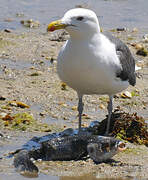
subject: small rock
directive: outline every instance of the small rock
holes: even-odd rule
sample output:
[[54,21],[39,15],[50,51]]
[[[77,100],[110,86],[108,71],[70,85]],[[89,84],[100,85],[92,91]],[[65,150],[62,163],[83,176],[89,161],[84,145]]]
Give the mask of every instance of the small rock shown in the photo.
[[36,160],[32,157],[32,158],[29,159],[32,161],[32,162]]
[[12,101],[9,101],[9,105],[18,107],[23,108],[30,108],[30,106],[22,102],[18,101],[14,101],[16,100]]
[[32,70],[35,70],[35,67],[33,66],[29,68]]
[[40,71],[36,71],[38,72],[34,72],[29,75],[31,76],[38,76],[42,74],[42,72]]
[[37,159],[37,162],[42,162],[42,159]]
[[56,59],[56,58],[52,56],[53,57],[47,56],[46,55],[45,59],[50,61],[51,64],[53,64]]
[[52,56],[50,59],[51,64],[53,64],[54,60],[54,58]]
[[119,94],[115,94],[114,97],[116,99],[117,99],[121,96]]
[[137,28],[133,28],[132,32],[138,32],[138,29]]
[[6,100],[6,97],[0,95],[0,100],[2,101]]
[[105,106],[102,104],[100,104],[99,107],[101,109],[105,109]]
[[4,118],[7,114],[8,113],[2,112],[0,114],[0,118]]
[[62,82],[61,85],[61,90],[67,90],[67,86],[66,83]]
[[134,47],[138,50],[143,48],[143,45],[141,44],[135,44]]
[[121,28],[118,28],[115,30],[120,31],[127,31],[127,28],[125,27]]
[[139,44],[136,44],[135,47],[137,50],[142,50],[144,48],[143,45]]
[[138,55],[144,56],[144,57],[148,55],[148,50],[143,47],[144,48],[139,49],[136,53]]
[[77,111],[77,106],[74,106],[71,108],[73,111]]
[[1,119],[3,120],[9,122],[7,121],[11,121],[15,118],[11,116],[12,115],[6,114],[6,116]]
[[121,93],[121,97],[124,98],[132,98],[132,94],[128,91],[124,91],[126,92]]
[[92,118],[88,115],[84,113],[81,115],[85,118],[83,119],[90,119]]
[[148,43],[148,34],[145,34],[143,37],[144,42],[147,43]]
[[41,116],[45,116],[46,114],[46,112],[40,112],[39,115]]
[[141,70],[141,67],[140,67],[136,65],[135,66],[135,71]]
[[12,138],[8,135],[7,138],[8,139]]
[[60,102],[58,104],[63,107],[68,107],[68,105],[64,103]]
[[75,8],[81,8],[90,9],[90,5],[86,3],[81,4],[75,5]]
[[87,126],[88,128],[88,124],[86,123],[82,123],[82,127],[86,128]]
[[27,20],[21,20],[20,23],[26,27],[33,28],[38,28],[40,25],[39,21],[35,21],[31,19]]
[[0,137],[4,137],[5,136],[1,133],[0,132]]
[[4,32],[11,33],[13,31],[9,29],[4,29]]
[[16,13],[16,17],[23,17],[25,15],[22,13]]
[[148,40],[148,34],[145,34],[143,37],[144,40]]

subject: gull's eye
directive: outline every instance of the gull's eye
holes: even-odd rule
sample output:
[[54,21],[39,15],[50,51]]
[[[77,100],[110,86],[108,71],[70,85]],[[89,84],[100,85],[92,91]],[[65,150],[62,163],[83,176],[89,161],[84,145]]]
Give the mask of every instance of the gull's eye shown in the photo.
[[80,16],[76,18],[78,21],[81,21],[85,18],[81,16]]

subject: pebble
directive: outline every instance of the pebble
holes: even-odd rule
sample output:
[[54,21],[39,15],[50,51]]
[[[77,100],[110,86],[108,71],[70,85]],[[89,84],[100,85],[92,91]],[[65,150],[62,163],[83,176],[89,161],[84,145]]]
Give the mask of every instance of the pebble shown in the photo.
[[27,20],[21,20],[20,23],[26,27],[33,28],[38,28],[40,26],[40,22],[39,21],[35,21],[31,19]]
[[101,109],[105,109],[106,107],[102,104],[100,104],[99,107]]
[[128,91],[124,91],[126,92],[121,93],[121,97],[124,98],[132,98],[132,94]]
[[145,34],[143,37],[144,40],[148,40],[148,34]]
[[134,47],[138,50],[143,48],[143,45],[141,44],[135,44],[135,46]]
[[132,32],[138,32],[138,29],[137,28],[133,28]]
[[30,158],[30,159],[32,162],[36,160],[34,158]]
[[67,87],[66,83],[62,82],[61,85],[61,90],[66,90],[67,88]]
[[92,118],[88,115],[84,113],[81,115],[85,118],[83,119],[90,119]]
[[63,107],[68,107],[68,105],[64,103],[60,105]]
[[148,43],[148,34],[145,34],[143,37],[143,41],[146,43]]
[[0,132],[0,137],[4,137],[5,136],[1,133]]
[[41,116],[45,116],[46,114],[46,112],[40,112],[39,115]]
[[141,67],[140,67],[136,65],[135,67],[135,71],[141,70]]
[[72,108],[70,108],[74,111],[77,111],[77,106],[72,106]]
[[7,138],[8,139],[12,138],[8,135]]
[[125,27],[121,28],[118,28],[115,30],[120,31],[127,31],[127,28]]
[[20,101],[14,101],[16,100],[12,101],[8,101],[10,102],[8,104],[12,106],[23,108],[29,108],[30,106]]
[[19,17],[23,17],[25,15],[22,13],[16,13],[16,16]]
[[0,114],[1,119],[2,118],[4,118],[7,114],[8,113],[2,112]]
[[42,159],[37,159],[37,162],[42,162]]
[[89,4],[85,3],[81,4],[75,5],[76,8],[85,8],[90,9],[91,8]]
[[2,101],[6,100],[6,97],[0,95],[0,100]]
[[11,33],[13,31],[9,29],[4,29],[4,32]]
[[38,76],[43,74],[43,72],[41,71],[37,71],[32,73],[31,72],[30,76]]
[[146,57],[148,54],[148,50],[143,47],[144,48],[139,49],[136,53],[138,55],[140,55]]

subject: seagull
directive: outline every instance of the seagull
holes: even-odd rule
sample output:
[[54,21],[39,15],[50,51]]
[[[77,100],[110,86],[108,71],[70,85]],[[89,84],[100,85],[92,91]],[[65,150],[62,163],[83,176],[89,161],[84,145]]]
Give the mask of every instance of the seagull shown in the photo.
[[52,22],[48,25],[47,30],[51,32],[60,29],[65,29],[69,33],[70,37],[61,49],[58,56],[57,68],[57,72],[60,79],[76,91],[79,99],[78,103],[79,123],[79,134],[81,131],[81,122],[83,110],[83,96],[86,95],[98,94],[99,95],[105,95],[105,94],[109,96],[109,102],[107,107],[108,113],[107,125],[106,128],[105,135],[108,135],[110,126],[110,123],[113,106],[113,96],[118,93],[126,89],[130,85],[134,86],[136,84],[135,67],[135,61],[129,49],[122,41],[108,33],[103,33],[101,32],[98,19],[95,13],[91,10],[83,8],[74,8],[66,12],[62,19]]

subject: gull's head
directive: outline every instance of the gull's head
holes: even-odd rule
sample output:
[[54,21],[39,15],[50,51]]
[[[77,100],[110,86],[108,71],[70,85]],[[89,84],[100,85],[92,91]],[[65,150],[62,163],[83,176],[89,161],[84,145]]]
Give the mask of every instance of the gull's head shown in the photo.
[[74,8],[76,9],[72,9],[66,12],[62,19],[52,22],[48,25],[47,31],[52,31],[60,29],[64,29],[69,32],[70,35],[73,36],[90,36],[101,31],[100,30],[98,19],[96,15],[92,10],[81,8]]

